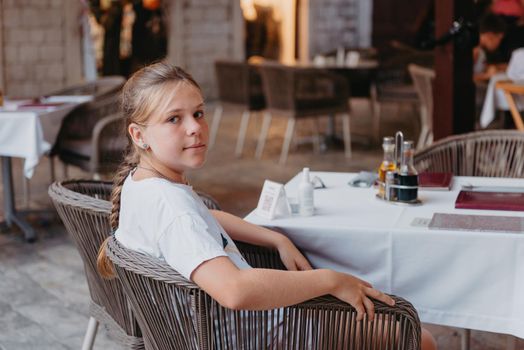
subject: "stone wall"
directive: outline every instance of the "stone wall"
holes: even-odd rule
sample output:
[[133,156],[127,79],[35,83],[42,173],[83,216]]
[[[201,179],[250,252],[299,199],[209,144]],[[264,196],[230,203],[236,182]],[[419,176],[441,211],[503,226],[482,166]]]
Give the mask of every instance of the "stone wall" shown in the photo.
[[370,45],[371,1],[365,0],[309,0],[310,11],[309,16],[310,25],[309,34],[310,39],[309,46],[309,50],[310,56],[336,50],[338,46],[347,47],[366,47]]
[[[75,1],[67,0],[2,0],[0,4],[2,8],[0,22],[3,43],[2,47],[3,61],[3,87],[8,95],[15,96],[37,96],[62,87],[67,83],[81,78],[76,73],[74,79],[70,70],[72,65],[80,67],[82,62],[70,62],[71,57],[80,58],[73,54],[68,59],[70,33],[65,28],[69,28],[72,20],[76,21]],[[68,18],[65,11],[75,11],[68,14]]]
[[216,97],[216,86],[214,68],[214,61],[221,58],[244,59],[243,36],[243,21],[241,13],[239,0],[172,0],[169,12],[169,59],[174,63],[183,67],[194,76],[201,86],[207,99]]

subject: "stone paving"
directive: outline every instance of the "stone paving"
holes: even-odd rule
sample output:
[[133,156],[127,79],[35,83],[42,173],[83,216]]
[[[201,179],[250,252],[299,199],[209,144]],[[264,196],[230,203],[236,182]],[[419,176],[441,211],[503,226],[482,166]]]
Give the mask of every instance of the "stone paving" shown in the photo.
[[[23,349],[79,349],[87,326],[89,297],[81,260],[61,223],[51,215],[33,215],[31,221],[38,233],[38,241],[33,244],[25,243],[20,232],[14,229],[0,235],[0,350]],[[303,145],[291,150],[286,166],[277,165],[286,120],[275,118],[274,125],[270,131],[266,148],[262,161],[253,159],[256,131],[260,124],[260,118],[253,118],[249,130],[244,157],[238,160],[233,156],[240,115],[237,111],[225,111],[215,148],[209,152],[209,160],[205,167],[189,176],[193,186],[214,196],[226,210],[242,217],[256,206],[262,183],[266,178],[285,183],[305,166],[310,166],[312,170],[335,171],[354,171],[375,169],[380,161],[382,151],[378,145],[370,145],[365,137],[358,137],[370,132],[369,108],[366,102],[357,100],[354,104],[354,113],[351,125],[354,138],[352,160],[345,160],[342,150],[329,150],[316,156],[309,145]],[[383,135],[401,128],[409,138],[415,137],[417,121],[410,108],[404,108],[397,114],[395,108],[385,108],[382,119]],[[42,159],[31,182],[31,208],[52,208],[46,192],[49,181],[49,167],[47,159]],[[435,336],[441,350],[460,350],[460,330],[442,326],[425,325]],[[471,350],[488,350],[505,349],[507,336],[482,332],[472,332]],[[99,328],[94,349],[121,349],[119,345],[108,337],[103,329]],[[21,161],[14,161],[16,202],[21,206]],[[86,177],[80,170],[70,169],[70,177]],[[307,123],[298,122],[299,134],[307,133]],[[524,349],[524,340],[518,340],[516,349]],[[57,174],[61,175],[61,168],[57,163]],[[0,200],[4,199],[0,188]]]

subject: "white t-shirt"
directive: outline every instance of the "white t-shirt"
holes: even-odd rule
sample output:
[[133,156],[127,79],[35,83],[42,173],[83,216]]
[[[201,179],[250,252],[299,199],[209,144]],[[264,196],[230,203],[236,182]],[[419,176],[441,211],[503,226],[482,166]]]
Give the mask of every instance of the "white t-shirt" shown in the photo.
[[190,279],[192,273],[201,263],[220,256],[227,256],[240,269],[250,268],[233,241],[216,220],[197,194],[189,186],[175,183],[159,178],[150,178],[138,181],[133,180],[131,176],[132,172],[125,180],[122,188],[119,221],[119,226],[115,233],[115,237],[126,247],[164,260],[184,277]]

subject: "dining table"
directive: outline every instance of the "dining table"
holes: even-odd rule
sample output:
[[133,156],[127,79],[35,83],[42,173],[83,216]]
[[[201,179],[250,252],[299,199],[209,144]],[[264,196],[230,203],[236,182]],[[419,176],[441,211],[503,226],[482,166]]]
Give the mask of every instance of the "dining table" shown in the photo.
[[2,180],[4,199],[3,207],[4,221],[0,222],[0,226],[9,228],[16,224],[24,234],[25,239],[29,242],[36,240],[36,234],[33,228],[24,217],[24,212],[16,209],[15,193],[13,185],[13,179],[12,158],[23,158],[23,174],[28,179],[32,177],[35,169],[43,155],[47,154],[55,143],[62,121],[71,111],[79,106],[92,100],[92,96],[86,95],[78,95],[76,96],[50,96],[40,99],[4,99],[4,105],[0,107],[0,156],[2,168]]
[[[247,221],[281,231],[293,241],[315,268],[327,268],[354,275],[369,282],[375,287],[385,292],[403,297],[413,303],[423,322],[455,327],[508,334],[524,339],[524,223],[524,211],[457,209],[455,203],[462,189],[502,186],[524,192],[524,179],[508,178],[467,177],[454,176],[450,190],[424,190],[420,188],[418,192],[419,205],[390,202],[377,198],[377,188],[352,187],[348,183],[358,174],[352,173],[313,172],[310,174],[321,179],[326,188],[314,189],[315,214],[306,218],[295,213],[279,216],[271,220],[257,214],[256,209],[246,216]],[[473,216],[490,221],[496,220],[520,223],[514,231],[505,231],[505,225],[472,228],[466,225],[432,226],[435,216],[450,214],[465,220]],[[300,173],[283,186],[290,203],[296,203]]]

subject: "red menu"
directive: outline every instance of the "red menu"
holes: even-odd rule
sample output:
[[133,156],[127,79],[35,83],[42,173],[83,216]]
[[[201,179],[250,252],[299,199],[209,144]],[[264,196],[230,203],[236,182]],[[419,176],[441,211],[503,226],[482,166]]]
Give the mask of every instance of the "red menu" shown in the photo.
[[419,189],[424,190],[450,190],[452,181],[453,175],[452,173],[442,172],[423,172],[418,175]]
[[469,209],[492,210],[520,211],[524,211],[524,193],[506,192],[487,192],[465,191],[460,191],[455,203],[455,208],[460,209]]

